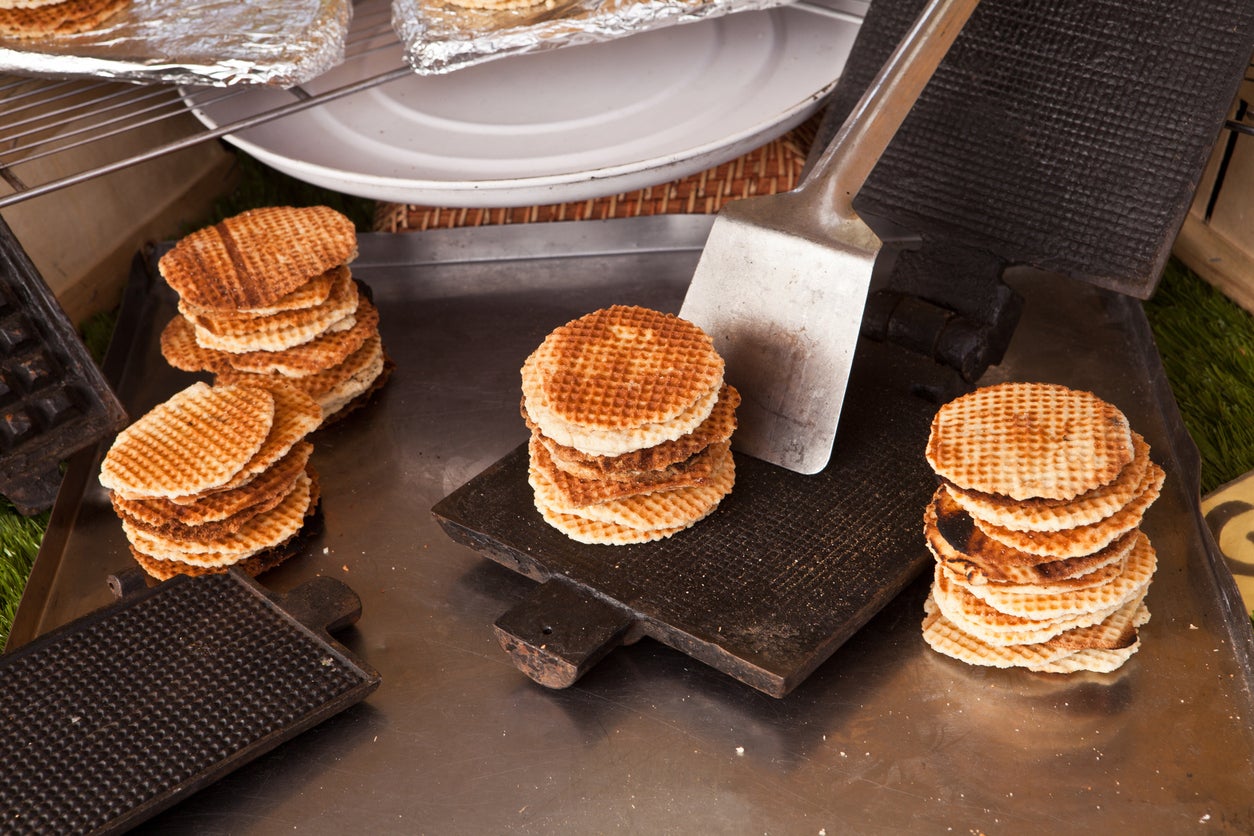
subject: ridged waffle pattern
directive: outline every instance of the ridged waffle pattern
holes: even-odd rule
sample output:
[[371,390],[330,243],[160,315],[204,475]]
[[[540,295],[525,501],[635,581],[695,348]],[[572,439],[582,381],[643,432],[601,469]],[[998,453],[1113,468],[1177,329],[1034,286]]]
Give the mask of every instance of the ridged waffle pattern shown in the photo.
[[1151,463],[1144,475],[1138,491],[1133,500],[1107,517],[1091,524],[1053,531],[1018,531],[993,525],[977,517],[973,517],[977,526],[989,537],[1015,549],[1056,559],[1063,559],[1090,554],[1103,548],[1122,535],[1138,527],[1145,512],[1159,496],[1166,475],[1158,465]]
[[[709,416],[693,431],[676,439],[616,456],[597,456],[584,453],[574,448],[559,444],[546,436],[541,435],[541,440],[558,468],[578,478],[597,480],[635,480],[641,476],[684,463],[712,445],[729,441],[737,427],[736,410],[740,402],[740,395],[734,387],[724,384]],[[523,408],[522,412],[529,429],[535,432],[539,429]]]
[[973,515],[994,525],[1018,531],[1056,531],[1095,523],[1110,516],[1131,502],[1145,486],[1143,480],[1149,465],[1149,446],[1139,434],[1133,433],[1134,458],[1112,482],[1082,494],[1071,500],[1032,499],[1017,501],[1004,497],[964,489],[952,484],[948,486],[951,497]]
[[1140,647],[1137,628],[1150,618],[1144,601],[1157,567],[1156,553],[1140,526],[1144,515],[1162,490],[1166,473],[1150,459],[1149,443],[1131,429],[1121,411],[1092,394],[1050,384],[1011,383],[985,387],[942,406],[933,421],[925,455],[942,482],[924,513],[924,538],[937,563],[923,623],[924,640],[936,651],[971,664],[1055,673],[1115,671]]
[[586,479],[575,476],[556,466],[541,438],[534,433],[529,443],[529,453],[532,465],[542,472],[546,480],[564,501],[574,506],[583,506],[620,499],[647,493],[703,484],[711,478],[717,468],[723,466],[730,455],[730,446],[727,441],[712,445],[693,456],[682,466],[670,466],[659,470],[641,472],[633,479]]
[[924,514],[924,534],[929,549],[937,560],[969,584],[996,583],[1019,585],[1056,585],[1076,580],[1107,565],[1124,560],[1135,539],[1131,531],[1099,551],[1073,558],[1058,560],[1017,550],[987,536],[967,513],[951,499],[951,488],[942,484],[936,491]]
[[15,8],[0,7],[0,34],[16,38],[34,38],[87,31],[100,25],[127,5],[130,0],[59,0],[55,2],[34,3],[18,1]]
[[[624,431],[644,425],[665,424],[693,411],[693,406],[713,392],[712,407],[722,383],[723,363],[708,336],[694,325],[675,316],[635,306],[614,306],[583,316],[552,331],[528,359],[533,373],[524,377],[523,389],[529,412],[551,438],[546,417],[574,427],[608,431]],[[710,413],[708,408],[684,432],[693,430]],[[532,408],[533,402],[543,407],[540,411]]]
[[166,499],[126,500],[111,492],[110,499],[116,512],[138,527],[175,539],[196,538],[205,539],[236,531],[250,518],[277,505],[293,486],[296,479],[305,470],[314,446],[309,441],[300,441],[276,464],[241,487],[204,494],[193,504],[179,504]]
[[379,316],[377,308],[365,297],[359,297],[352,328],[320,335],[309,341],[280,351],[259,351],[231,353],[205,348],[197,343],[192,323],[182,316],[174,316],[163,330],[160,338],[162,355],[173,367],[188,371],[206,371],[218,374],[237,372],[263,375],[280,374],[286,377],[298,378],[312,375],[338,365],[359,349],[365,341],[378,335]]
[[274,396],[264,388],[241,386],[213,387],[198,382],[151,410],[118,435],[102,462],[100,480],[103,486],[130,498],[175,497],[222,487],[260,450],[270,432],[275,413]]
[[1132,436],[1126,417],[1117,408],[1089,393],[1051,384],[1035,383],[1005,383],[982,388],[943,405],[936,415],[926,449],[927,460],[937,474],[960,487],[1019,500],[1039,498],[1068,500],[1113,481],[1134,456]]
[[[226,482],[215,490],[230,490],[245,485],[270,468],[290,451],[294,445],[319,426],[322,419],[322,411],[309,395],[289,387],[275,387],[268,390],[272,395],[275,406],[274,416],[268,436],[256,453]],[[201,493],[170,497],[172,502],[186,504],[198,501]]]
[[227,309],[212,309],[199,307],[185,299],[179,298],[177,308],[182,315],[189,318],[204,316],[219,320],[244,320],[256,317],[264,317],[292,311],[314,308],[327,302],[338,281],[342,280],[348,272],[347,265],[339,265],[314,277],[291,292],[268,305],[249,308]]
[[348,330],[355,322],[354,315],[358,306],[358,290],[345,271],[342,281],[338,282],[327,301],[315,307],[244,319],[236,318],[219,319],[209,316],[197,316],[191,319],[196,341],[202,347],[235,354],[260,351],[277,352],[309,342],[323,334]]
[[302,473],[294,483],[292,490],[272,509],[256,516],[238,531],[220,538],[201,541],[172,539],[138,529],[123,519],[123,527],[132,546],[137,550],[155,558],[176,561],[204,567],[226,566],[252,556],[266,549],[277,546],[298,532],[311,508],[311,479]]
[[272,304],[320,274],[352,260],[357,248],[355,228],[349,219],[326,206],[307,207],[263,207],[245,212],[187,235],[158,261],[159,272],[181,297],[200,308],[233,310],[265,307]]
[[734,483],[735,467],[729,451],[708,479],[702,484],[637,494],[617,499],[581,505],[569,501],[533,463],[529,472],[529,479],[535,494],[537,504],[553,511],[640,530],[671,529],[686,527],[708,515],[731,490]]

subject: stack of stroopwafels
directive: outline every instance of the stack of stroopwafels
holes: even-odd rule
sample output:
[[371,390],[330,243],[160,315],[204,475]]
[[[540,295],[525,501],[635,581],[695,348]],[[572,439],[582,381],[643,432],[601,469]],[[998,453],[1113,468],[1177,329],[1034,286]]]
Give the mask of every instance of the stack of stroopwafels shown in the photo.
[[237,567],[254,576],[289,558],[291,545],[315,511],[319,500],[318,478],[309,462],[312,446],[304,437],[321,423],[320,408],[309,396],[295,389],[234,385],[210,386],[202,381],[187,388],[142,416],[118,435],[102,463],[100,478],[121,521],[135,559],[150,575],[163,580],[177,574],[202,575]]
[[128,4],[130,0],[0,0],[0,37],[10,37],[24,39],[39,38],[84,32],[98,27]]
[[925,513],[925,538],[937,564],[923,624],[924,639],[937,651],[972,664],[1049,672],[1112,671],[1139,649],[1138,628],[1150,618],[1144,599],[1157,564],[1154,549],[1139,527],[1144,513],[1160,493],[1165,472],[1149,458],[1149,445],[1131,429],[1122,411],[1090,393],[1043,383],[1005,383],[979,389],[942,406],[933,421],[925,455],[942,481]]
[[724,365],[708,336],[694,325],[675,316],[640,307],[614,306],[585,315],[552,331],[522,366],[523,415],[531,431],[529,479],[537,508],[547,522],[576,541],[593,544],[624,544],[646,542],[671,536],[707,516],[732,489],[736,472],[729,445],[740,395],[722,380]]
[[326,206],[307,207],[268,207],[245,212],[186,236],[159,260],[159,270],[179,296],[179,312],[162,331],[162,354],[176,369],[213,372],[216,382],[292,386],[309,394],[321,406],[326,423],[343,416],[384,384],[391,368],[378,332],[379,312],[360,290],[347,265],[357,253],[356,233],[350,220]]

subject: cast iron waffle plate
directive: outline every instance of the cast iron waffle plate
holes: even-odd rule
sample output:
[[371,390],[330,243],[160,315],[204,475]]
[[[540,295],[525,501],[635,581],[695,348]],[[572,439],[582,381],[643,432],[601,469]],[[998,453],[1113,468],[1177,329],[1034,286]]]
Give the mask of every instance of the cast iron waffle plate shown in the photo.
[[[1243,0],[1096,2],[1092,0],[982,0],[854,203],[861,213],[886,219],[917,234],[934,236],[1143,298],[1152,293],[1242,78],[1254,41],[1254,2]],[[829,107],[827,127],[839,125],[920,10],[924,0],[874,0]]]
[[52,294],[7,225],[0,218],[0,492],[25,514],[51,508],[60,483],[59,464],[75,451],[88,446],[122,427],[126,414]]
[[353,623],[360,612],[360,600],[339,581],[321,577],[276,599],[248,577],[235,571],[193,579],[183,576],[137,592],[112,605],[51,632],[0,659],[0,714],[7,730],[0,737],[0,755],[6,772],[0,784],[0,829],[7,833],[99,833],[124,831],[361,699],[378,687],[381,678],[320,632]]
[[738,454],[736,487],[711,516],[667,540],[632,546],[596,546],[577,543],[546,524],[535,509],[528,479],[525,444],[436,505],[432,511],[450,537],[525,575],[544,582],[532,597],[496,621],[497,635],[522,669],[539,682],[558,688],[570,684],[615,645],[648,635],[771,695],[783,697],[893,598],[932,561],[926,550],[919,548],[920,509],[926,506],[936,482],[923,456],[931,420],[940,400],[953,396],[951,377],[926,360],[890,346],[869,343],[859,348],[831,464],[818,476],[803,476]]

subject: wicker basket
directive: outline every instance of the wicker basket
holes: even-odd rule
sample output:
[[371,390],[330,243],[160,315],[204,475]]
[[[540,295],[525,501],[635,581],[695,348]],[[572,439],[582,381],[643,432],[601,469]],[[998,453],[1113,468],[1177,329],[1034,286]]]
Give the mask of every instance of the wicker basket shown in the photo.
[[817,117],[813,117],[786,134],[731,161],[675,181],[620,194],[578,202],[511,208],[448,208],[392,203],[378,203],[373,229],[388,232],[420,231],[428,229],[538,222],[609,219],[666,213],[681,214],[717,213],[726,202],[745,197],[791,190],[799,183],[808,150],[817,129]]

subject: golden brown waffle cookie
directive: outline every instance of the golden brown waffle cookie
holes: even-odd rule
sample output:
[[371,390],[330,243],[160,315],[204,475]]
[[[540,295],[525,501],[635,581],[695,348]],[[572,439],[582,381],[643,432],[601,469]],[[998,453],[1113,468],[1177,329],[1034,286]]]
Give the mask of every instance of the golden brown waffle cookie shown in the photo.
[[708,336],[696,326],[677,317],[634,306],[614,306],[585,315],[553,330],[526,360],[521,374],[526,411],[546,436],[563,445],[597,455],[615,456],[675,439],[695,429],[711,412],[722,387],[723,363]]
[[308,309],[324,304],[329,299],[338,279],[341,279],[348,269],[345,265],[339,265],[314,277],[290,293],[265,306],[225,310],[204,308],[180,298],[178,302],[178,309],[181,314],[189,319],[199,316],[203,316],[221,320],[240,320],[274,315],[285,312]]
[[203,348],[196,342],[193,326],[183,316],[176,316],[167,324],[161,335],[161,353],[172,366],[187,371],[207,371],[219,374],[237,372],[264,375],[278,374],[294,378],[304,377],[337,366],[358,350],[367,339],[378,334],[379,315],[376,307],[365,296],[360,296],[353,326],[348,330],[322,334],[310,341],[281,351],[259,351],[234,354]]
[[[288,454],[294,445],[319,426],[323,417],[320,408],[307,394],[291,387],[280,386],[269,390],[275,405],[274,417],[267,437],[254,455],[227,481],[213,489],[223,491],[235,489],[247,484]],[[204,492],[168,497],[175,504],[189,504],[197,502],[202,498]]]
[[541,439],[533,434],[528,446],[532,465],[540,470],[566,503],[575,506],[585,506],[649,493],[705,483],[730,455],[730,446],[727,441],[712,445],[691,458],[684,467],[674,466],[658,471],[651,471],[641,475],[634,481],[615,479],[588,480],[576,477],[556,467]]
[[923,623],[923,636],[928,645],[938,652],[969,664],[998,668],[1025,667],[1031,664],[1044,664],[1066,655],[1072,651],[1043,644],[992,645],[963,630],[947,619],[939,609],[934,609],[925,616]]
[[984,387],[941,406],[934,418],[926,449],[926,459],[940,477],[962,488],[1023,500],[1033,498],[1068,500],[1112,482],[1134,458],[1134,447],[1127,419],[1117,408],[1090,393],[1048,383],[1006,383]]
[[944,616],[932,598],[926,602],[923,629],[924,640],[935,650],[969,664],[1004,668],[1021,667],[1043,672],[1076,672],[1080,671],[1109,672],[1123,663],[1137,648],[1136,627],[1148,619],[1148,611],[1135,602],[1113,614],[1101,624],[1069,631],[1045,642],[1030,644],[993,645],[963,631]]
[[688,526],[643,530],[557,512],[542,505],[537,502],[536,506],[547,523],[577,542],[593,545],[626,545],[650,542],[667,538]]
[[323,428],[342,421],[369,403],[380,390],[384,387],[395,367],[395,363],[383,352],[382,370],[365,390],[331,414],[325,416],[322,427]]
[[310,501],[304,524],[295,534],[277,545],[235,562],[211,566],[195,565],[178,560],[160,559],[141,552],[131,545],[130,552],[138,564],[151,576],[159,580],[165,580],[180,574],[194,577],[225,572],[231,569],[240,570],[250,576],[255,577],[279,565],[298,553],[315,529],[310,523],[315,519],[320,497],[320,489],[318,477],[311,468],[309,472],[310,484]]
[[533,463],[529,468],[529,481],[534,490],[537,504],[556,512],[614,524],[639,530],[669,529],[689,526],[712,512],[733,487],[735,472],[734,461],[728,452],[704,484],[636,495],[589,505],[577,505],[568,501]]
[[300,441],[283,457],[271,467],[244,485],[231,490],[220,490],[199,495],[194,502],[187,504],[174,503],[167,499],[126,500],[111,492],[110,498],[115,510],[143,528],[175,538],[179,527],[197,527],[223,523],[236,529],[252,516],[274,507],[291,489],[298,475],[305,470],[314,447],[309,441]]
[[1135,533],[1129,532],[1098,552],[1064,560],[1054,560],[1014,549],[988,537],[976,525],[971,516],[951,499],[949,486],[943,485],[937,489],[924,514],[924,533],[927,544],[934,557],[948,570],[958,575],[968,584],[993,583],[1032,584],[1064,583],[1125,559],[1135,541]]
[[[540,438],[558,468],[580,479],[634,481],[648,474],[669,469],[673,466],[682,464],[711,445],[729,441],[737,425],[736,410],[741,400],[737,389],[724,383],[717,401],[709,416],[695,430],[677,439],[614,457],[589,455],[574,448],[562,445],[541,434]],[[522,413],[529,429],[538,433],[538,427],[527,414],[524,405]]]
[[126,498],[175,497],[220,488],[231,480],[259,451],[269,435],[275,418],[275,397],[267,390],[259,387],[241,386],[212,387],[198,382],[160,404],[119,433],[102,462],[100,484]]
[[1133,655],[1139,650],[1140,645],[1138,641],[1123,649],[1085,649],[1048,662],[1028,666],[1030,670],[1038,672],[1069,674],[1082,672],[1109,673],[1119,668]]
[[276,352],[309,342],[322,334],[348,330],[356,323],[354,317],[358,304],[358,291],[346,268],[341,268],[331,294],[325,302],[312,308],[284,311],[268,316],[241,318],[219,318],[203,315],[192,318],[192,323],[196,341],[201,347],[236,354],[260,351]]
[[1072,651],[1088,649],[1119,649],[1129,647],[1137,641],[1137,628],[1148,622],[1151,615],[1142,598],[1132,598],[1099,624],[1065,632],[1049,640],[1049,644]]
[[272,509],[256,516],[238,531],[224,537],[202,541],[186,540],[174,540],[137,529],[123,518],[122,525],[128,539],[135,549],[152,557],[208,567],[229,565],[276,546],[298,533],[312,507],[312,481],[307,474],[302,473],[295,482],[292,490]]
[[63,2],[63,0],[0,0],[0,9],[34,9]]
[[37,38],[58,35],[68,35],[86,31],[96,28],[129,4],[129,0],[60,0],[59,2],[32,4],[8,8],[0,7],[0,35],[18,38]]
[[305,207],[265,207],[245,212],[185,236],[157,263],[162,276],[182,298],[201,308],[233,310],[268,307],[320,274],[353,260],[357,247],[355,228],[349,219],[326,206]]
[[973,516],[997,526],[1019,531],[1056,531],[1095,523],[1113,514],[1133,500],[1142,486],[1142,480],[1149,465],[1149,446],[1140,435],[1133,432],[1134,458],[1112,482],[1069,500],[1032,499],[1019,501],[949,485],[949,492],[953,499]]
[[1014,549],[1057,559],[1064,559],[1090,554],[1101,549],[1119,537],[1139,526],[1145,512],[1160,494],[1165,475],[1159,466],[1151,462],[1143,478],[1139,493],[1128,505],[1106,518],[1090,525],[1050,532],[1016,531],[991,525],[977,518],[973,518],[977,527],[987,536]]
[[290,386],[306,393],[316,401],[323,412],[324,420],[335,414],[348,402],[370,388],[382,373],[386,360],[382,347],[381,338],[376,335],[367,339],[358,349],[338,365],[303,377],[295,378],[272,374],[260,375],[231,370],[219,374],[218,379],[223,381],[242,382],[263,386]]
[[940,611],[960,629],[990,644],[1001,646],[1013,644],[1034,644],[1043,642],[1068,630],[1098,624],[1117,610],[1120,603],[1092,612],[1049,619],[1032,619],[1006,614],[990,606],[945,576],[938,567],[933,580],[932,595]]
[[1057,592],[1045,590],[1034,592],[1007,591],[997,584],[967,585],[949,575],[949,580],[1000,612],[1033,620],[1049,620],[1087,613],[1122,604],[1133,597],[1142,598],[1156,568],[1156,555],[1147,537],[1138,531],[1136,541],[1121,571],[1099,570],[1109,576],[1105,582],[1094,586]]

